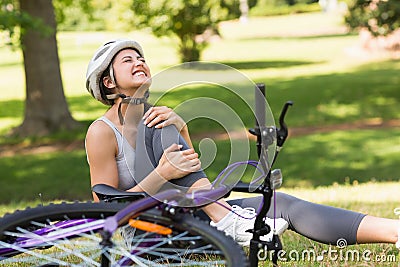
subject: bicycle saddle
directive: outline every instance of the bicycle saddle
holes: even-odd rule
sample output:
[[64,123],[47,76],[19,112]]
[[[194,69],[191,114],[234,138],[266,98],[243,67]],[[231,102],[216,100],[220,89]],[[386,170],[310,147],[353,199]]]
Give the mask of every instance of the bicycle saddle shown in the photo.
[[135,200],[149,196],[146,193],[142,192],[129,192],[115,188],[111,186],[104,184],[97,184],[92,187],[92,190],[97,196],[101,201],[110,202],[116,200],[132,201]]

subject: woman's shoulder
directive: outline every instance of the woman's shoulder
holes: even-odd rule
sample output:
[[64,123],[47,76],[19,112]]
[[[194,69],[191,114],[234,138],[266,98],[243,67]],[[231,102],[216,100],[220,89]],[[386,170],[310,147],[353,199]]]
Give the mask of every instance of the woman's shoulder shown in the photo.
[[114,132],[105,122],[100,120],[95,120],[89,127],[86,134],[85,143],[85,147],[88,155],[92,155],[99,156],[107,154],[115,156],[118,150],[117,143]]
[[86,139],[100,139],[109,138],[113,136],[114,132],[110,126],[104,119],[100,118],[91,123],[91,124],[88,128],[86,135]]

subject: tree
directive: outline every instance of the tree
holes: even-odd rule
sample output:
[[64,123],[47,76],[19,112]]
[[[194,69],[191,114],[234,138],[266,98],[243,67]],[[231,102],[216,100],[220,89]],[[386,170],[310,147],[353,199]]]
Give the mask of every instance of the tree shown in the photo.
[[[400,49],[400,1],[396,0],[356,0],[353,5],[349,9],[349,11],[345,18],[347,25],[354,30],[360,30],[367,29],[370,35],[364,38],[364,46],[369,48],[374,47],[378,47],[388,49]],[[375,39],[379,37],[379,42]]]
[[346,23],[353,29],[366,28],[375,36],[387,35],[391,33],[400,28],[400,1],[396,0],[356,0],[353,5],[349,8],[349,12],[345,19]]
[[[24,137],[33,135],[42,136],[63,129],[72,129],[78,127],[79,123],[72,118],[65,97],[61,77],[56,36],[56,23],[53,5],[51,0],[20,0],[19,3],[8,2],[10,18],[15,18],[14,23],[3,24],[4,29],[7,29],[13,36],[15,26],[20,26],[21,31],[20,42],[23,53],[24,64],[26,83],[26,89],[25,110],[23,123],[13,130],[13,134]],[[37,22],[33,26],[26,23],[18,24],[26,20]],[[37,28],[39,20],[42,26]]]
[[[209,35],[218,31],[218,22],[229,19],[240,17],[240,0],[190,0],[186,1],[182,0],[143,0],[141,1],[133,1],[132,8],[135,14],[132,23],[138,28],[150,27],[155,36],[161,36],[166,35],[178,37],[179,42],[178,51],[182,62],[193,61],[198,61],[201,57],[201,53],[207,45],[209,40]],[[256,1],[251,1],[249,8],[253,7]]]

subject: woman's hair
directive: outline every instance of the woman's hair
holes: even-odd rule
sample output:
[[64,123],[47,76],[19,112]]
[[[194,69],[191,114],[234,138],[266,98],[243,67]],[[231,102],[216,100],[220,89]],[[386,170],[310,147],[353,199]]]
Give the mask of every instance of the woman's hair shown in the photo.
[[[101,97],[107,104],[111,106],[114,104],[115,100],[116,99],[109,99],[108,100],[107,95],[113,94],[114,92],[113,90],[105,86],[103,82],[104,78],[110,76],[110,68],[106,68],[106,69],[102,74],[100,78],[99,84]],[[113,63],[110,63],[110,67],[112,64]]]

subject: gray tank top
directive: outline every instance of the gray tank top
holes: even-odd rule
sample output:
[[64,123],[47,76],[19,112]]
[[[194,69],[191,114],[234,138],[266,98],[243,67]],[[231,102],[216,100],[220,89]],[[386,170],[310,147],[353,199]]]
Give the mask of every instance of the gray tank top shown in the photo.
[[[174,143],[183,145],[183,150],[189,147],[174,125],[170,125],[159,129],[146,127],[143,123],[139,123],[136,144],[136,150],[131,146],[121,133],[110,120],[103,116],[96,120],[104,121],[114,131],[118,146],[118,153],[116,157],[119,179],[119,183],[118,188],[124,190],[131,188],[148,176],[149,173],[157,166],[159,161],[162,156],[165,149]],[[189,174],[179,179],[174,179],[164,185],[160,190],[171,188],[178,188],[185,191],[195,183],[199,179],[206,177],[204,172],[202,170]]]
[[132,147],[122,134],[110,120],[103,116],[95,121],[102,121],[106,123],[114,132],[118,146],[118,153],[116,157],[116,162],[117,164],[119,181],[118,188],[122,190],[126,190],[136,185],[134,178],[135,149]]

